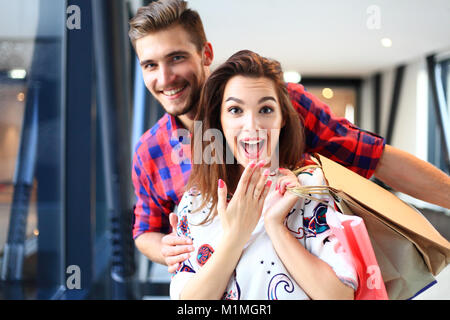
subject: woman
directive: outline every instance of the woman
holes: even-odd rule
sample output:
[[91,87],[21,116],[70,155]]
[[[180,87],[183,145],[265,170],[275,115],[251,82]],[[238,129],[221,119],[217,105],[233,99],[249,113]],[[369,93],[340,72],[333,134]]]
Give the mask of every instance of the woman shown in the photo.
[[[303,136],[298,116],[291,105],[282,77],[282,72],[279,63],[262,57],[250,51],[240,51],[232,56],[209,77],[201,94],[199,110],[195,119],[208,119],[202,122],[201,135],[194,132],[192,147],[193,159],[204,159],[194,163],[187,189],[178,207],[178,222],[177,233],[191,238],[197,253],[181,264],[171,282],[171,298],[179,299],[352,299],[357,288],[357,277],[353,266],[347,262],[338,249],[339,245],[326,223],[326,212],[334,206],[331,196],[322,195],[319,202],[299,198],[285,189],[302,185],[316,185],[325,184],[321,170],[312,166],[296,177],[290,170],[309,163],[303,161]],[[204,137],[215,136],[209,140]]]

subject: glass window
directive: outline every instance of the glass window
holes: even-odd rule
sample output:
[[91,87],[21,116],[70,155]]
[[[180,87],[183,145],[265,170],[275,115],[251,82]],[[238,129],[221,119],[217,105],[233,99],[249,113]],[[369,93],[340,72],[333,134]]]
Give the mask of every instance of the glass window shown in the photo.
[[[432,95],[430,93],[429,100],[429,118],[428,122],[429,130],[429,136],[428,157],[429,162],[433,164],[445,172],[450,173],[446,167],[445,163],[444,154],[442,150],[442,142],[440,128],[438,124],[439,118],[436,112]],[[450,124],[450,59],[446,59],[439,62],[437,67],[441,70],[441,79],[442,83],[437,85],[442,85],[445,97],[447,108],[447,119],[442,119]]]
[[448,119],[450,122],[450,59],[447,60],[441,63],[442,77],[444,92],[446,99],[448,110],[449,119]]
[[47,299],[54,296],[65,280],[62,265],[64,260],[63,221],[63,145],[62,79],[63,67],[63,44],[65,25],[65,1],[49,0],[20,0],[14,1],[0,0],[0,250],[3,279],[20,279],[26,285],[19,290],[3,290],[3,298],[38,298]]

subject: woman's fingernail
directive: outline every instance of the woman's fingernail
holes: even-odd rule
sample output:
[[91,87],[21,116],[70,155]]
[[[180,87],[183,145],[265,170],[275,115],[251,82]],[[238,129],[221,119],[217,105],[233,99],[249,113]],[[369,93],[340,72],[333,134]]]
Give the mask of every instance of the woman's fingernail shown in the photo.
[[265,160],[261,160],[258,164],[260,168],[263,168],[265,165]]
[[267,177],[268,175],[269,177],[270,171],[269,169],[265,169],[263,173],[263,175]]
[[254,168],[256,166],[256,162],[255,161],[251,161],[253,162],[250,162],[249,166],[251,167],[249,168]]
[[271,179],[270,181],[269,179],[266,184],[268,188],[270,188],[272,183]]
[[218,186],[219,188],[223,188],[225,185],[223,180],[221,179],[219,179],[218,182]]

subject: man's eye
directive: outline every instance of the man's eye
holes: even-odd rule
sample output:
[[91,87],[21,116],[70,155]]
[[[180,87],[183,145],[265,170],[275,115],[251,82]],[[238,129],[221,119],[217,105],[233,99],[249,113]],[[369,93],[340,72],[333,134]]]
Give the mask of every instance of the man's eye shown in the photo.
[[143,66],[145,67],[143,68],[148,69],[152,69],[157,66],[156,65],[155,63],[149,63]]
[[185,58],[183,57],[185,56],[175,56],[171,59],[173,59],[173,61],[179,61]]

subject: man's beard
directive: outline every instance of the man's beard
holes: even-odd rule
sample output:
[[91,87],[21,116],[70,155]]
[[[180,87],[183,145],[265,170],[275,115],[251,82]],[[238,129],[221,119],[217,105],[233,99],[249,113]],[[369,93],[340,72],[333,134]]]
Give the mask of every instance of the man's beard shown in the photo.
[[196,111],[196,107],[197,109],[200,98],[201,90],[206,80],[204,71],[202,70],[201,75],[200,73],[200,78],[196,85],[192,87],[191,95],[188,98],[186,106],[181,110],[176,112],[170,113],[173,116],[180,116],[185,115],[192,112],[194,114],[191,116],[195,116]]
[[200,91],[202,90],[194,90],[188,99],[186,106],[183,109],[176,112],[169,113],[171,114],[171,115],[176,117],[179,116],[185,115],[192,112],[193,111],[197,108],[200,96]]

